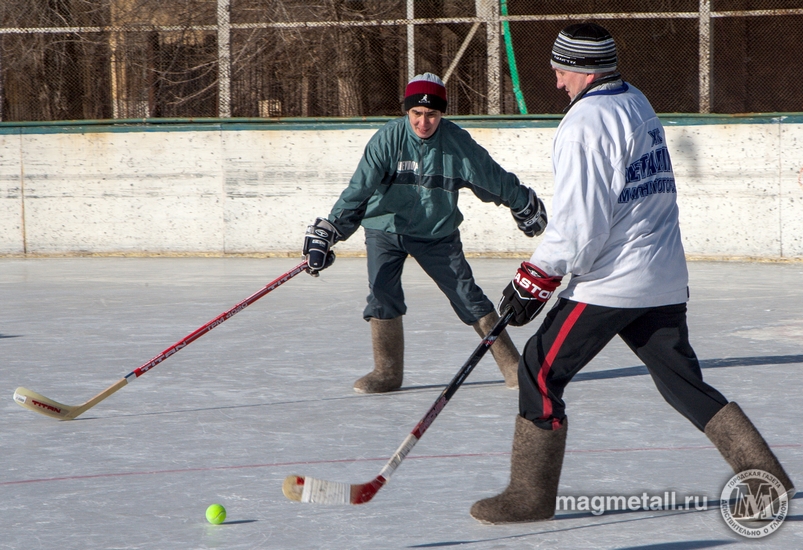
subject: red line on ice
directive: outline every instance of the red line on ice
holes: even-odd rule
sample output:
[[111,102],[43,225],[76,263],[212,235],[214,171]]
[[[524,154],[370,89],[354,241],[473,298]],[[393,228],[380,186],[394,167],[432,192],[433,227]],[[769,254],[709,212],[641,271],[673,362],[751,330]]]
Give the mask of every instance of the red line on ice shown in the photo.
[[[390,457],[375,457],[373,458],[361,458],[283,462],[243,465],[202,467],[177,469],[91,474],[32,479],[0,482],[0,486],[36,483],[134,476],[200,472],[260,468],[267,468],[286,467],[303,465],[372,462],[378,461],[385,462]],[[715,449],[712,445],[702,446],[624,448],[567,450],[566,453],[610,453],[656,451],[673,451]],[[509,452],[489,452],[485,453],[470,453],[416,456],[408,456],[406,460],[422,460],[455,458],[502,456],[510,455]],[[782,444],[771,446],[774,448],[794,448],[803,447],[803,444]]]

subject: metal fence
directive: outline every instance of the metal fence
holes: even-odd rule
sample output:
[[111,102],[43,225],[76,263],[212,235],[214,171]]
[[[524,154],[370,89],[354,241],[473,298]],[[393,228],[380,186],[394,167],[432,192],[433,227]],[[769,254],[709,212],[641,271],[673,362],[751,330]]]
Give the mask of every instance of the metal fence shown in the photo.
[[431,70],[446,80],[450,100],[447,114],[558,114],[566,104],[565,92],[556,90],[548,62],[551,46],[558,31],[572,21],[597,21],[615,36],[624,77],[647,94],[657,112],[726,113],[803,111],[803,9],[796,0],[364,0],[3,0],[0,6],[0,121],[31,121],[165,117],[346,117],[399,114],[404,85],[414,74]]

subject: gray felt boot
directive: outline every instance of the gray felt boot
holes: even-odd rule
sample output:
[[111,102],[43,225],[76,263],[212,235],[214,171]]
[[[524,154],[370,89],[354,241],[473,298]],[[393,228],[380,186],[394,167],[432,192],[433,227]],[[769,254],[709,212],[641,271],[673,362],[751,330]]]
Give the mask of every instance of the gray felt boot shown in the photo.
[[[730,402],[717,413],[705,426],[705,434],[714,444],[736,474],[753,469],[761,470],[771,474],[777,478],[783,486],[790,500],[795,493],[795,489],[793,483],[768,445],[759,432],[742,410],[735,402]],[[753,495],[758,495],[760,480],[756,479],[748,479],[747,484],[750,488]]]
[[[518,389],[518,380],[517,375],[520,356],[507,331],[508,330],[504,330],[491,347],[490,350],[504,378],[506,386],[510,389]],[[499,319],[498,315],[494,310],[480,319],[472,325],[476,332],[482,337],[488,334]]]
[[374,370],[356,381],[354,385],[354,390],[359,393],[382,393],[399,389],[402,385],[403,375],[404,339],[402,316],[387,320],[371,318],[370,322],[372,335],[374,362],[375,366]]
[[509,486],[499,495],[476,502],[471,508],[470,515],[482,523],[497,524],[548,520],[554,518],[559,480],[564,456],[568,426],[568,420],[564,419],[562,426],[557,430],[543,430],[519,415],[517,416],[511,458],[511,477]]

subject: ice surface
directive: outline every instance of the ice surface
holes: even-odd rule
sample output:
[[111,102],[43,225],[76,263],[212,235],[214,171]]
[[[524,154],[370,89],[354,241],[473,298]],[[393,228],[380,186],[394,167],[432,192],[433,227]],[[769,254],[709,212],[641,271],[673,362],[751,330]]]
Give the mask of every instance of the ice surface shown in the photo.
[[[662,400],[642,365],[622,343],[615,340],[567,388],[568,413],[572,419],[559,494],[573,497],[665,495],[708,497],[708,511],[560,511],[555,521],[503,526],[482,526],[467,514],[473,501],[495,494],[506,486],[517,393],[506,389],[491,356],[486,356],[387,484],[368,505],[343,507],[295,503],[282,496],[282,479],[293,473],[355,484],[372,480],[478,343],[474,329],[461,324],[440,292],[411,259],[406,268],[406,371],[403,391],[385,395],[356,395],[351,384],[372,367],[369,328],[361,316],[367,289],[364,259],[341,258],[317,279],[302,273],[73,421],[61,422],[23,409],[11,400],[14,389],[21,385],[65,404],[80,404],[297,264],[297,259],[211,258],[94,258],[22,259],[0,258],[0,394],[2,461],[0,484],[0,549],[196,549],[593,548],[694,549],[733,545],[743,548],[803,548],[801,498],[796,498],[781,530],[766,539],[746,540],[728,529],[714,504],[732,472],[707,439]],[[803,264],[691,263],[690,331],[706,380],[741,405],[776,451],[793,480],[803,487],[803,316]],[[518,260],[472,259],[471,263],[482,288],[494,302],[517,267]],[[216,501],[227,507],[228,520],[218,527],[205,522],[205,508]],[[538,322],[510,331],[520,349]]]

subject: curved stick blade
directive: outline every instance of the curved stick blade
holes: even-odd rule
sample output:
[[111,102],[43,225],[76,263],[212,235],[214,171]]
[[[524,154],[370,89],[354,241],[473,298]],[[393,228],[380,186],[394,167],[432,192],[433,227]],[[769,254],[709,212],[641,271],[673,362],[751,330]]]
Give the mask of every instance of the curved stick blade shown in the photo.
[[387,480],[380,475],[370,482],[362,484],[350,484],[339,482],[327,481],[314,478],[296,475],[290,475],[285,478],[282,488],[283,494],[290,500],[306,503],[339,505],[358,504],[363,504],[370,501]]
[[285,480],[283,484],[283,492],[287,498],[305,503],[341,505],[351,504],[352,486],[346,483],[321,480],[309,477],[294,475],[290,475]]
[[74,407],[60,403],[23,387],[18,387],[14,393],[14,401],[21,406],[27,409],[32,410],[44,415],[63,420],[67,420],[73,417],[69,414],[73,411]]
[[481,342],[431,407],[381,470],[379,475],[368,483],[350,485],[345,483],[327,481],[295,475],[288,476],[283,482],[283,492],[287,498],[305,503],[334,504],[361,504],[369,502],[387,482],[393,473],[413,448],[486,352],[496,340],[514,315],[512,309],[508,308]]
[[363,504],[370,501],[387,481],[382,475],[381,475],[370,482],[364,484],[354,485],[351,486],[351,504]]
[[23,407],[57,419],[70,420],[75,418],[105,399],[126,385],[199,338],[295,276],[308,268],[306,260],[228,310],[186,336],[97,395],[88,401],[80,405],[74,406],[65,405],[22,387],[17,388],[14,394],[14,400]]

